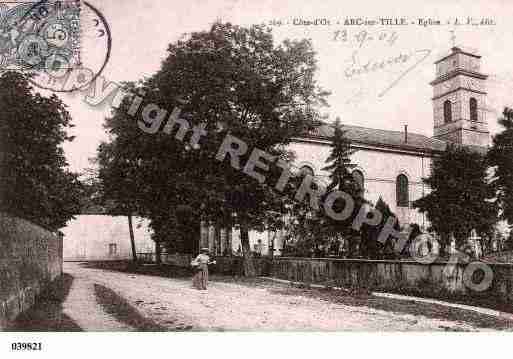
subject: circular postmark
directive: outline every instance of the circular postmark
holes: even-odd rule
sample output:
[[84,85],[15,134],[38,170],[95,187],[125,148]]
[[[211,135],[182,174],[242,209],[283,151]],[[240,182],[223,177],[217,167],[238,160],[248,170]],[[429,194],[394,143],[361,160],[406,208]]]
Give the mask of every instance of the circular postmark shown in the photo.
[[[101,74],[109,60],[112,43],[110,28],[105,18],[101,12],[88,2],[79,0],[57,1],[42,0],[36,3],[16,3],[12,6],[0,5],[0,71],[12,70],[25,72],[30,74],[30,80],[36,87],[59,92],[69,92],[85,88]],[[70,87],[67,80],[79,71],[84,78],[82,82],[75,81]],[[84,77],[84,73],[90,74]]]

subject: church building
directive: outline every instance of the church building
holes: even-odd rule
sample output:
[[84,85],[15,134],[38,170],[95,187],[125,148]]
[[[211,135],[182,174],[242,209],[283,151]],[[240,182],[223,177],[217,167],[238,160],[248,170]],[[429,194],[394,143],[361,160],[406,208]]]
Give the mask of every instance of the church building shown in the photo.
[[[349,125],[342,125],[356,152],[352,156],[352,160],[357,166],[353,174],[364,190],[364,197],[374,203],[381,197],[398,217],[401,224],[418,223],[424,230],[429,225],[425,216],[412,207],[412,202],[424,196],[429,190],[421,180],[429,174],[432,159],[446,148],[447,143],[454,143],[471,147],[475,150],[484,153],[489,145],[490,139],[486,115],[486,92],[485,88],[487,76],[480,71],[481,56],[464,50],[458,47],[453,47],[448,55],[435,62],[436,68],[435,78],[430,84],[433,88],[433,136],[408,132],[407,127],[402,131],[393,131]],[[329,183],[328,174],[322,170],[331,151],[330,142],[334,129],[330,124],[324,124],[305,137],[295,139],[289,148],[296,153],[296,161],[294,165],[303,171],[307,171],[321,183]],[[281,243],[273,234],[252,232],[250,238],[253,247],[265,254],[270,247],[281,248]],[[234,230],[231,235],[222,236],[232,240],[223,247],[239,248],[238,231]],[[202,241],[216,252],[215,244],[212,243],[211,231],[206,231]]]
[[[420,225],[426,225],[426,219],[410,206],[412,202],[425,195],[427,190],[421,179],[429,174],[431,159],[446,148],[446,143],[450,142],[473,147],[479,151],[483,151],[488,147],[490,136],[487,125],[485,105],[486,98],[485,83],[487,76],[480,72],[480,56],[463,50],[453,46],[451,54],[436,61],[436,77],[431,83],[433,90],[433,137],[415,133],[408,133],[406,125],[404,131],[393,131],[347,125],[343,126],[347,136],[353,143],[353,147],[357,150],[351,159],[358,167],[352,172],[365,190],[365,198],[375,203],[380,196],[389,204],[401,223],[409,223],[414,222]],[[330,153],[330,139],[334,130],[331,125],[323,125],[307,137],[295,139],[291,147],[297,155],[297,166],[309,172],[318,178],[320,182],[327,182],[327,174],[320,169],[326,165],[325,161]]]

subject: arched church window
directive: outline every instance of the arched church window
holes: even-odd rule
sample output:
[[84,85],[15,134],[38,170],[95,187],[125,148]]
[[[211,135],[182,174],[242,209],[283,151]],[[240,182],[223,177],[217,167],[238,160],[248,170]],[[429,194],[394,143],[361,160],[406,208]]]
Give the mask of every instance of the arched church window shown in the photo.
[[361,191],[364,192],[364,177],[363,173],[359,170],[354,170],[352,173],[352,175],[357,184],[358,184]]
[[444,103],[443,107],[444,111],[444,123],[448,123],[452,121],[452,111],[451,104],[450,100],[446,100]]
[[306,175],[310,175],[310,176],[314,177],[314,173],[313,169],[309,166],[305,165],[306,166],[302,166],[300,170],[301,175],[306,176]]
[[470,112],[470,120],[472,121],[476,121],[478,120],[477,105],[477,100],[474,98],[470,98],[469,102]]
[[401,174],[397,177],[396,182],[396,192],[397,206],[400,207],[409,207],[409,189],[408,178],[403,174]]

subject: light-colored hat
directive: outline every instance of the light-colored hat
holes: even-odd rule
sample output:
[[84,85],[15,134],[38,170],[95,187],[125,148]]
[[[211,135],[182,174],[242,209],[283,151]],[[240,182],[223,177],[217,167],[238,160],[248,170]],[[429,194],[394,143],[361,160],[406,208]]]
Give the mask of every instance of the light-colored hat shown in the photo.
[[202,248],[201,247],[200,252],[205,252],[209,253],[209,248]]

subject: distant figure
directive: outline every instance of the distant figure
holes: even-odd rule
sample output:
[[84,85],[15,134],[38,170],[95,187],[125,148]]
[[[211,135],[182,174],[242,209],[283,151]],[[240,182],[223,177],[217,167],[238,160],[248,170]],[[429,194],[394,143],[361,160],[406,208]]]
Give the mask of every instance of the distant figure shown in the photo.
[[209,250],[208,248],[201,248],[200,253],[191,263],[192,266],[195,271],[193,278],[193,285],[196,289],[203,290],[207,290],[208,278],[208,265],[217,263],[214,261],[210,261]]

